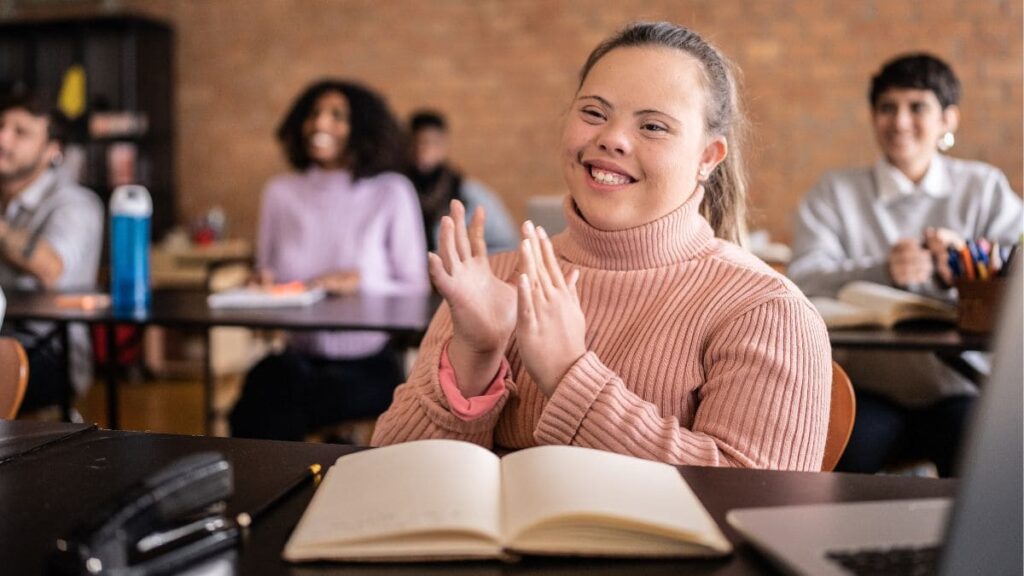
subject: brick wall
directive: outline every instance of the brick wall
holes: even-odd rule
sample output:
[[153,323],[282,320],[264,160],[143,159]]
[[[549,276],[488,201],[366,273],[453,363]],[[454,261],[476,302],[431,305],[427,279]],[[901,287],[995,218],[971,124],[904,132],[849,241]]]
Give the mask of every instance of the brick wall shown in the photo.
[[106,0],[32,6],[14,1],[8,16],[65,15],[129,10],[169,20],[177,31],[178,184],[181,213],[186,218],[219,203],[227,209],[235,233],[251,237],[255,229],[260,187],[272,175],[287,168],[271,134],[295,94],[314,78],[333,74],[358,79],[384,91],[400,115],[424,104],[449,112],[454,133],[454,156],[467,172],[495,187],[518,219],[524,216],[528,196],[563,192],[556,152],[562,117],[574,89],[576,71],[593,45],[626,22],[637,19],[668,19],[691,26],[715,43],[744,69],[745,97],[753,128],[748,155],[752,182],[753,226],[767,228],[775,238],[789,239],[789,216],[801,196],[827,168],[870,163],[877,153],[868,120],[866,93],[869,76],[890,56],[907,50],[928,50],[950,61],[964,83],[963,118],[953,155],[987,161],[1004,170],[1018,194],[1022,188],[1022,5],[1018,0],[865,0],[822,2],[807,0],[636,0],[563,2],[544,0]]

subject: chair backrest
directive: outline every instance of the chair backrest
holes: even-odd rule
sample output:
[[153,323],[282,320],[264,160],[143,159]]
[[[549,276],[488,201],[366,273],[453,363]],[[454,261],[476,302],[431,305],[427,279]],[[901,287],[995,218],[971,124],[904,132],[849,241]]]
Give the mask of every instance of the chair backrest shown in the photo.
[[852,432],[856,411],[856,402],[851,382],[848,376],[838,363],[833,361],[832,365],[833,371],[831,391],[831,404],[825,449],[821,471],[832,471],[835,467],[843,453]]
[[16,416],[24,396],[28,381],[29,370],[27,357],[24,349],[18,341],[11,337],[0,337],[0,419],[12,419]]

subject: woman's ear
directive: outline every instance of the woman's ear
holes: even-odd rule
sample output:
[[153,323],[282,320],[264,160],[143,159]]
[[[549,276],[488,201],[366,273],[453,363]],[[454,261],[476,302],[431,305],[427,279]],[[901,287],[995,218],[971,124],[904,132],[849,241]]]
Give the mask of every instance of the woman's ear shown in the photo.
[[728,145],[724,136],[716,136],[708,141],[702,154],[700,163],[698,167],[699,180],[706,180],[708,175],[712,173],[719,163],[723,161],[727,155],[728,151]]
[[955,133],[958,127],[960,116],[960,111],[958,105],[949,105],[942,112],[944,126],[946,131]]

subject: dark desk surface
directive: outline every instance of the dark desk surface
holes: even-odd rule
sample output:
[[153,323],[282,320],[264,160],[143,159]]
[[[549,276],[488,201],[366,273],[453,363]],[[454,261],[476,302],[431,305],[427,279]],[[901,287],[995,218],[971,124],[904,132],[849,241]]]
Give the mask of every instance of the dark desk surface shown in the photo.
[[954,328],[937,326],[924,326],[892,329],[829,329],[830,344],[835,348],[858,349],[880,349],[898,351],[922,351],[955,353],[974,350],[985,350],[989,349],[991,339],[989,334],[962,332]]
[[430,295],[418,296],[384,296],[358,295],[328,298],[309,306],[302,307],[251,309],[210,309],[206,302],[207,293],[200,291],[157,291],[153,293],[151,310],[145,314],[134,316],[117,315],[111,309],[83,310],[59,307],[56,302],[58,295],[50,293],[7,292],[6,320],[45,320],[61,322],[77,321],[91,323],[104,323],[113,322],[188,328],[207,328],[217,326],[231,326],[266,329],[309,330],[379,330],[395,334],[422,335],[439,303],[439,298]]
[[[315,461],[327,465],[353,449],[346,446],[200,437],[175,436],[99,430],[84,433],[0,465],[0,565],[7,574],[42,574],[44,557],[55,539],[110,495],[123,492],[132,482],[180,456],[203,450],[220,450],[234,463],[236,492],[229,504],[230,514],[252,509],[281,489],[299,471]],[[381,565],[289,565],[280,560],[280,551],[313,493],[308,487],[268,513],[254,527],[237,560],[243,574],[545,574],[704,574],[731,575],[772,573],[769,568],[725,523],[724,516],[730,508],[779,504],[952,496],[956,481],[852,474],[779,472],[681,467],[680,471],[737,549],[734,555],[725,560],[651,561],[528,558],[516,564],[480,563]]]
[[[299,331],[324,330],[340,331],[351,330],[388,332],[400,345],[417,346],[441,300],[434,294],[418,296],[378,296],[361,294],[327,298],[310,306],[281,308],[211,309],[207,304],[205,291],[158,290],[153,292],[151,308],[145,314],[131,315],[116,314],[111,308],[84,310],[59,306],[57,293],[21,292],[7,292],[6,321],[53,321],[66,325],[70,322],[83,322],[93,324],[118,324],[155,325],[174,328],[206,329],[222,326]],[[109,392],[107,399],[109,423],[114,428],[119,426],[117,380],[112,366],[106,377]],[[209,359],[209,345],[207,341],[204,376],[208,430],[213,416],[211,404],[213,380]],[[108,340],[108,357],[116,357],[116,338]]]
[[[61,322],[76,321],[91,323],[119,322],[177,327],[207,328],[217,326],[233,326],[263,329],[312,330],[377,330],[413,336],[422,335],[441,300],[436,295],[395,297],[360,295],[330,298],[306,307],[267,309],[210,309],[206,303],[206,293],[199,291],[154,291],[152,308],[147,314],[136,316],[118,316],[108,309],[87,311],[57,307],[55,294],[8,292],[6,318],[10,320],[48,320]],[[968,333],[941,326],[925,326],[894,329],[832,329],[829,334],[833,347],[841,348],[908,350],[924,350],[940,352],[954,352],[989,349],[989,335]]]

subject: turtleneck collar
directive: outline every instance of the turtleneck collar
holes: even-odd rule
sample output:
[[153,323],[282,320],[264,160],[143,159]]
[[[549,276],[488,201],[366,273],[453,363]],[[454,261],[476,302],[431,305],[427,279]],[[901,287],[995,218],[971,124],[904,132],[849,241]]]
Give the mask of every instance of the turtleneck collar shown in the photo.
[[571,263],[584,267],[612,270],[637,270],[657,268],[692,259],[706,252],[714,237],[713,231],[706,220],[698,211],[705,191],[701,188],[680,207],[661,218],[630,229],[615,231],[598,230],[586,222],[579,214],[571,197],[567,195],[564,205],[564,212],[567,223],[566,232],[555,237],[561,254]]

